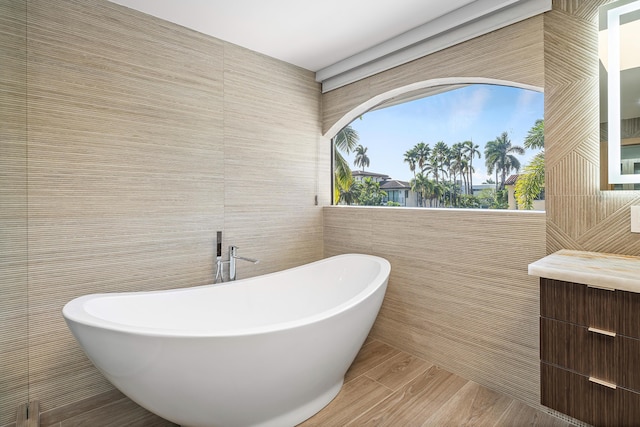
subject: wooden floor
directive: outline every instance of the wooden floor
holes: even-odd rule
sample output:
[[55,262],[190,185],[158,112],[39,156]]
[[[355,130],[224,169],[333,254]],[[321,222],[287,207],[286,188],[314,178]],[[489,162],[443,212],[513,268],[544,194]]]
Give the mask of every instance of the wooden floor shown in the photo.
[[[524,404],[439,368],[428,362],[393,348],[377,340],[368,340],[365,344],[345,377],[345,384],[336,398],[318,414],[298,426],[301,427],[388,426],[392,427],[435,426],[506,426],[510,427],[527,426],[565,427],[571,424],[536,410]],[[143,409],[123,396],[117,400],[64,420],[57,420],[44,426],[65,427],[91,426],[96,427],[169,427],[175,425]]]
[[395,349],[379,341],[369,340],[363,347],[347,374],[343,388],[335,399],[319,413],[303,423],[298,427],[325,426],[388,426],[392,427],[435,426],[510,426],[545,426],[562,427],[572,425],[547,414],[439,368],[426,361]]
[[46,413],[40,415],[40,427],[155,427],[173,427],[178,426],[152,413],[141,407],[117,391],[113,393],[120,397],[115,400],[112,400],[108,403],[80,413],[73,413],[73,411],[67,416],[56,417],[52,420]]

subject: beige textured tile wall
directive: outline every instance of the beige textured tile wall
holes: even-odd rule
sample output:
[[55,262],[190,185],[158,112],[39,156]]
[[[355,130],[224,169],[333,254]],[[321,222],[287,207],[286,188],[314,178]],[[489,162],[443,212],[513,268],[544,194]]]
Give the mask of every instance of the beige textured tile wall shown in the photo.
[[545,14],[544,28],[545,82],[545,143],[546,149],[547,251],[551,253],[563,248],[635,255],[640,255],[640,235],[630,233],[630,206],[640,204],[640,191],[600,191],[599,122],[598,56],[597,46],[598,32],[598,7],[607,3],[611,0],[584,0],[579,2],[566,0],[554,0],[552,11]]
[[[2,365],[2,396],[14,414],[16,402],[25,403],[27,398],[40,400],[44,412],[112,389],[85,357],[65,326],[60,310],[69,299],[88,293],[172,288],[206,284],[212,282],[215,232],[225,230],[225,244],[240,245],[242,254],[262,259],[259,265],[240,264],[239,274],[245,277],[319,259],[322,255],[322,208],[314,204],[317,193],[321,205],[330,199],[329,142],[320,135],[320,89],[312,73],[102,0],[31,0],[28,4],[27,65],[28,110],[28,142],[7,162],[28,172],[28,182],[22,178],[23,193],[13,198],[15,206],[28,204],[28,219],[24,209],[15,211],[16,223],[28,220],[28,242],[23,227],[3,227],[28,253],[28,284],[16,289],[15,301],[1,302],[16,313],[28,311],[28,318],[12,315],[25,326],[0,331],[0,352],[19,337],[28,341],[28,355],[23,345],[22,360]],[[1,14],[0,25],[14,25]],[[10,181],[19,189],[19,173]],[[3,254],[18,255],[19,250],[3,250]],[[3,276],[2,290],[11,283]]]
[[539,337],[538,333],[539,297],[537,278],[527,276],[527,265],[545,255],[545,213],[531,212],[438,209],[338,207],[324,208],[325,227],[324,242],[326,256],[352,252],[366,253],[385,257],[391,262],[392,270],[385,300],[372,332],[373,336],[398,348],[421,357],[460,375],[533,405],[539,405]]
[[27,203],[26,180],[27,150],[26,127],[26,0],[21,0],[0,1],[0,283],[0,426],[14,421],[17,407],[28,400],[27,284],[27,220],[26,211]]
[[214,230],[224,227],[223,190],[222,43],[148,19],[105,1],[73,2],[30,1],[28,21],[29,239],[29,396],[41,400],[43,411],[105,391],[112,387],[91,365],[68,332],[61,316],[62,305],[74,297],[85,293],[169,288],[208,283],[210,276]]
[[[476,211],[395,209],[361,209],[333,207],[325,209],[325,255],[354,251],[378,254],[390,258],[393,271],[388,294],[374,329],[374,336],[403,350],[423,357],[465,377],[534,405],[539,403],[538,308],[537,279],[527,276],[527,264],[545,255],[545,214]],[[544,88],[544,16],[537,16],[422,58],[336,90],[323,94],[323,130],[328,130],[345,115],[371,98],[403,86],[433,79],[456,77],[478,77],[503,80]]]
[[321,187],[318,179],[303,179],[322,175],[330,178],[329,140],[322,137],[319,121],[320,98],[318,86],[309,84],[312,74],[293,67],[284,67],[280,62],[228,44],[225,48],[225,93],[224,100],[225,122],[224,130],[225,152],[225,228],[229,241],[237,245],[242,255],[259,259],[260,263],[255,265],[244,262],[239,264],[241,277],[278,270],[302,264],[311,259],[322,258],[322,212],[315,204],[315,195],[320,195],[326,205],[330,184],[324,182]]

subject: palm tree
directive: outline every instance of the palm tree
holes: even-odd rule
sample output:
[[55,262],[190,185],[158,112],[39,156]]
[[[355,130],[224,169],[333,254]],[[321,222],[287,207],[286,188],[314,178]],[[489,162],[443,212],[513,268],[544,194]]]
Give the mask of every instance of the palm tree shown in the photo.
[[539,149],[543,150],[533,158],[529,165],[525,166],[524,170],[516,182],[515,189],[515,195],[519,206],[525,209],[533,209],[533,201],[544,190],[545,184],[544,123],[543,119],[538,119],[529,131],[524,143],[525,148]]
[[339,195],[338,202],[342,202],[347,205],[351,205],[357,202],[360,194],[361,186],[359,182],[352,180],[351,184],[347,189],[339,188]]
[[368,148],[361,145],[358,145],[355,150],[356,155],[354,161],[354,166],[360,166],[362,167],[362,171],[364,171],[365,166],[369,168],[370,162],[370,160],[366,153]]
[[487,143],[485,147],[485,164],[487,168],[487,173],[492,174],[495,170],[495,180],[492,181],[495,185],[495,191],[498,191],[499,184],[498,183],[498,174],[501,166],[500,159],[500,151],[495,140]]
[[425,173],[425,165],[427,164],[430,154],[431,150],[428,144],[423,143],[425,142],[419,142],[414,148],[417,161],[417,164],[419,168],[421,173]]
[[404,159],[403,161],[409,164],[410,171],[414,173],[414,179],[416,175],[417,155],[416,149],[415,147],[411,149],[406,151],[404,155]]
[[545,181],[544,152],[542,152],[537,154],[527,166],[525,166],[524,171],[518,178],[515,185],[515,195],[518,205],[524,209],[528,210],[533,209],[533,201],[544,191]]
[[448,161],[449,157],[449,148],[442,140],[434,146],[430,160],[431,171],[433,174],[437,185],[440,181],[440,176],[444,179],[447,174]]
[[437,201],[436,206],[439,206],[441,201],[443,201],[444,197],[446,193],[446,187],[444,184],[440,183],[433,183],[433,186],[431,192],[431,199],[433,199]]
[[335,149],[334,150],[334,203],[340,202],[340,195],[341,191],[347,191],[353,183],[353,178],[351,173],[351,169],[347,161],[341,153],[349,154],[357,145],[359,138],[357,131],[348,125],[337,133],[333,140]]
[[458,156],[455,151],[457,148],[455,143],[452,147],[446,146],[446,150],[444,154],[444,160],[445,172],[448,178],[447,181],[442,183],[445,190],[445,195],[443,199],[445,206],[453,206],[457,186],[456,181],[459,164],[456,164]]
[[410,184],[411,186],[411,190],[415,192],[419,197],[418,204],[424,207],[427,199],[431,199],[431,190],[433,187],[433,183],[422,173],[418,173],[415,178],[411,180]]
[[456,183],[457,177],[459,173],[465,188],[466,186],[467,177],[466,174],[467,163],[463,156],[463,147],[462,143],[457,143],[452,146],[450,150],[451,158],[449,163],[449,167],[450,175],[454,184]]
[[524,148],[529,149],[544,149],[544,119],[537,119],[533,127],[529,130],[527,135],[524,141]]
[[473,194],[473,173],[475,170],[473,167],[473,158],[477,155],[478,158],[481,158],[481,154],[479,150],[479,145],[475,144],[471,141],[464,141],[462,144],[462,151],[467,161],[468,165],[467,169],[468,185],[466,188],[467,190],[467,194]]
[[369,206],[378,206],[382,205],[384,198],[387,197],[387,193],[380,189],[380,183],[372,180],[370,177],[366,177],[363,181],[361,185],[360,192],[358,199],[360,205]]
[[451,182],[449,189],[450,193],[450,201],[452,206],[458,206],[460,191],[460,187],[457,183],[457,176],[460,176],[462,184],[465,188],[465,192],[468,185],[468,163],[463,153],[463,143],[457,143],[452,146],[450,151],[451,157],[449,167]]
[[[492,141],[487,142],[485,149],[485,160],[488,173],[496,172],[496,191],[502,190],[508,173],[513,170],[519,171],[520,167],[520,163],[513,153],[522,155],[526,152],[522,147],[512,145],[507,132],[503,132],[499,137]],[[500,180],[498,183],[498,174],[500,174]]]

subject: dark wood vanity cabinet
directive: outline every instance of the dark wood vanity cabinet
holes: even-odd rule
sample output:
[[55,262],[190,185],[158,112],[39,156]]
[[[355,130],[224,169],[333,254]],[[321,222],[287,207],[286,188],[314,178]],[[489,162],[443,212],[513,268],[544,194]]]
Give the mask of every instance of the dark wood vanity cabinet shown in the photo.
[[640,294],[625,291],[601,289],[575,283],[540,278],[541,313],[540,322],[541,389],[541,404],[596,426],[640,426]]

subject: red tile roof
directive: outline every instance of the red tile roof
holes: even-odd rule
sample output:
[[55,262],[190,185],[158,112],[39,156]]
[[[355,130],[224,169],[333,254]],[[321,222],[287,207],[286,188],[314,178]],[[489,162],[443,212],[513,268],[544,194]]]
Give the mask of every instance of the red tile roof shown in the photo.
[[516,174],[508,177],[505,182],[505,186],[508,185],[515,185],[516,182],[519,176],[520,175]]

